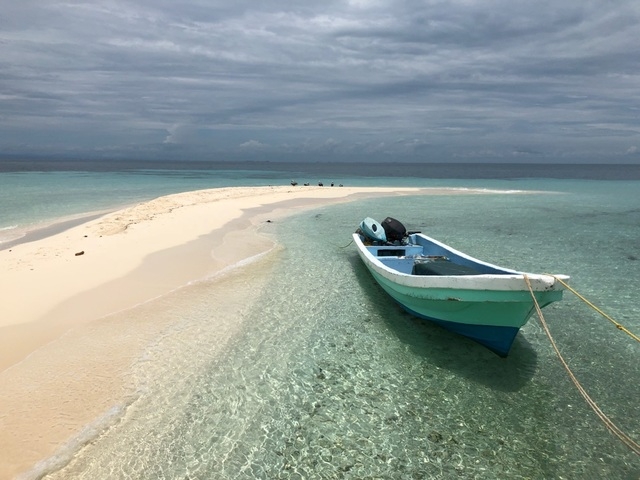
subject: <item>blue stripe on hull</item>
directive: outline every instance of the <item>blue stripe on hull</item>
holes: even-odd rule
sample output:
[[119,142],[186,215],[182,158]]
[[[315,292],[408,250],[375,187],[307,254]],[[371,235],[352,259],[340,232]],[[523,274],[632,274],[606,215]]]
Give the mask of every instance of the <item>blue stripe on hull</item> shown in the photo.
[[430,321],[452,332],[469,338],[484,346],[498,355],[502,357],[507,357],[515,338],[519,331],[518,327],[511,327],[467,324],[445,321],[433,318],[427,317],[409,309],[405,305],[399,304],[409,313],[419,318]]

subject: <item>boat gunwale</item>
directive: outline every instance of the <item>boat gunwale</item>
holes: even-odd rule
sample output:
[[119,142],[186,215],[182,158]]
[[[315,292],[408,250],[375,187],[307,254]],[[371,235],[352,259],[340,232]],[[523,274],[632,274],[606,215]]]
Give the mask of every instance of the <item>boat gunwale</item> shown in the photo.
[[363,242],[360,233],[354,233],[353,238],[358,248],[359,254],[369,268],[373,268],[378,274],[390,281],[407,287],[420,288],[471,290],[494,290],[519,292],[529,290],[523,277],[527,276],[534,292],[561,291],[566,288],[555,277],[567,281],[570,277],[566,275],[551,275],[530,273],[509,269],[483,261],[466,254],[423,234],[413,234],[430,242],[455,255],[459,256],[476,264],[507,272],[502,274],[452,275],[441,275],[437,276],[425,275],[414,275],[401,272],[386,265],[375,256],[371,252]]

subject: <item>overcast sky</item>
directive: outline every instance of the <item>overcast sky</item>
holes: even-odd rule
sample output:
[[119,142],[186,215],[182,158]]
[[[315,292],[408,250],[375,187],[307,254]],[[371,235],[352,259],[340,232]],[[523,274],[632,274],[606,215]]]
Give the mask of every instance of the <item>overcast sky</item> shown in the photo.
[[540,0],[448,1],[138,0],[118,1],[96,0],[5,0],[0,10],[0,153],[68,154],[97,157],[276,160],[350,160],[452,162],[565,162],[640,163],[640,1]]

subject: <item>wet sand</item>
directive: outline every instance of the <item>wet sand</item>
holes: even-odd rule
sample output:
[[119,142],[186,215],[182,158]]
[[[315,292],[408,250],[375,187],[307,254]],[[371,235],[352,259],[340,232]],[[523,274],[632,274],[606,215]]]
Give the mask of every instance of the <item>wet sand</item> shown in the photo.
[[19,238],[0,243],[0,250],[10,249],[14,246],[39,240],[61,233],[69,229],[98,218],[105,215],[106,211],[101,213],[94,213],[66,220],[64,220],[29,231]]

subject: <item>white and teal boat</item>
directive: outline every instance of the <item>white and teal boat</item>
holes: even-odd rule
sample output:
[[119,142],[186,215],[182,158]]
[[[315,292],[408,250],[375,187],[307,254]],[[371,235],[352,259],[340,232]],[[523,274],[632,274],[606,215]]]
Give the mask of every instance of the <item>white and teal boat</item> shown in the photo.
[[[570,278],[565,275],[545,275],[521,272],[497,266],[471,257],[421,233],[406,233],[403,226],[396,220],[388,218],[381,224],[367,217],[353,236],[360,257],[378,284],[404,309],[417,317],[431,321],[451,331],[473,339],[501,356],[506,357],[518,332],[535,310],[532,292],[541,308],[562,299],[564,287],[556,278],[565,282]],[[527,286],[527,278],[532,289]]]

